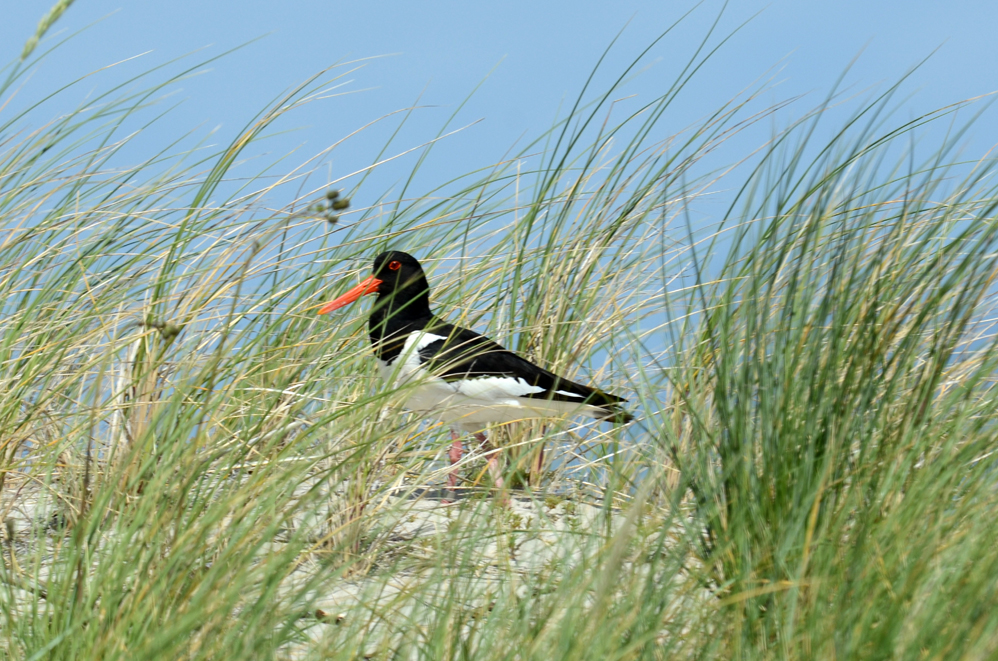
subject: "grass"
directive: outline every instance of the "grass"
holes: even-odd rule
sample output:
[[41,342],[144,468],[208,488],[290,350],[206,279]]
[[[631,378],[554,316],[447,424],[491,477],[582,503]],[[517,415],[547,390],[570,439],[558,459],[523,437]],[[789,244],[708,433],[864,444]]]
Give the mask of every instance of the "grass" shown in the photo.
[[[991,163],[954,163],[959,131],[921,163],[909,143],[926,123],[950,120],[957,106],[901,124],[889,112],[895,87],[866,103],[827,143],[818,141],[827,103],[778,134],[756,154],[720,227],[694,227],[689,218],[700,197],[739,172],[703,172],[704,159],[741,128],[768,115],[743,96],[686,132],[666,136],[659,120],[710,51],[705,48],[659,100],[617,125],[603,123],[612,89],[580,104],[523,153],[416,198],[371,194],[360,177],[315,187],[284,209],[267,209],[278,183],[230,181],[233,166],[275,121],[318,96],[342,74],[334,68],[267,107],[232,144],[214,154],[168,148],[126,169],[114,157],[130,140],[120,127],[156,112],[151,100],[171,79],[132,95],[116,90],[39,129],[25,128],[45,106],[0,119],[0,509],[5,525],[0,581],[0,648],[7,657],[36,659],[291,658],[990,658],[996,654],[994,488],[996,197]],[[388,245],[416,253],[429,269],[436,309],[555,369],[628,396],[640,420],[627,429],[559,423],[499,430],[510,472],[527,472],[540,442],[548,457],[506,509],[482,492],[443,508],[428,490],[445,482],[447,430],[412,419],[396,405],[405,394],[379,389],[360,311],[319,319],[314,308],[366,273],[372,256]],[[487,488],[483,458],[474,454],[461,468],[468,481]],[[8,98],[30,62],[14,66],[0,97]],[[308,189],[308,165],[281,178]],[[330,210],[329,189],[351,204]]]

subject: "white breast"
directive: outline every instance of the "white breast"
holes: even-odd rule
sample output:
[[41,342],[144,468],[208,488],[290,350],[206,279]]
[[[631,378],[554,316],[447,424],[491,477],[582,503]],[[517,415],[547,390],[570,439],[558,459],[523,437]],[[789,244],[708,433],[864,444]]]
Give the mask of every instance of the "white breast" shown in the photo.
[[384,381],[389,384],[400,385],[415,379],[421,379],[426,377],[426,371],[420,364],[420,358],[419,351],[436,341],[447,339],[444,337],[430,333],[414,332],[409,334],[400,353],[391,362],[379,361],[381,375]]
[[400,353],[393,361],[387,362],[379,360],[380,374],[385,384],[405,392],[405,407],[416,411],[431,411],[447,403],[457,392],[457,387],[439,378],[433,377],[421,366],[419,351],[435,341],[447,339],[431,333],[415,332],[408,336]]

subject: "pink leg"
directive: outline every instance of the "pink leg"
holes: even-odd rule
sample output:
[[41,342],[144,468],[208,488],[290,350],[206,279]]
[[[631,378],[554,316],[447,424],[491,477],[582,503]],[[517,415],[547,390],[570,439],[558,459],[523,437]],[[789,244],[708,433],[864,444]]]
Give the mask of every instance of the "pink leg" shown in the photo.
[[456,431],[451,430],[452,445],[449,451],[449,459],[452,467],[448,477],[448,487],[452,489],[457,485],[458,478],[456,465],[460,460],[462,455],[463,449],[461,438]]
[[498,452],[488,440],[485,434],[481,432],[473,434],[480,444],[481,449],[489,455],[487,466],[496,488],[501,491],[504,486],[504,481],[501,472],[498,460]]

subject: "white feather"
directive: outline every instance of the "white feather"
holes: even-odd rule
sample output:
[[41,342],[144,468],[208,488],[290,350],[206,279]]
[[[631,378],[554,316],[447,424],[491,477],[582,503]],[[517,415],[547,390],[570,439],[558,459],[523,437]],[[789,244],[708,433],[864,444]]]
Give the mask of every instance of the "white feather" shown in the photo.
[[524,379],[513,377],[476,377],[455,382],[458,386],[457,390],[460,394],[473,399],[494,400],[500,400],[509,398],[524,397],[534,394],[544,392],[544,388],[529,385]]
[[555,393],[558,394],[565,396],[578,398],[582,398],[583,396],[576,393],[569,392],[561,390],[556,390]]

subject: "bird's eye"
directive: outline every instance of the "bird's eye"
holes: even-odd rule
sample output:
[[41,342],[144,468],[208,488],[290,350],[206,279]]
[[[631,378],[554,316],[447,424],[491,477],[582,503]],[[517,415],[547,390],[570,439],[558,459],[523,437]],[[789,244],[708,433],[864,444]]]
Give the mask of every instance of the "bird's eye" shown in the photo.
[[393,260],[388,264],[388,268],[393,271],[396,271],[400,269],[401,265],[402,264],[398,261]]

